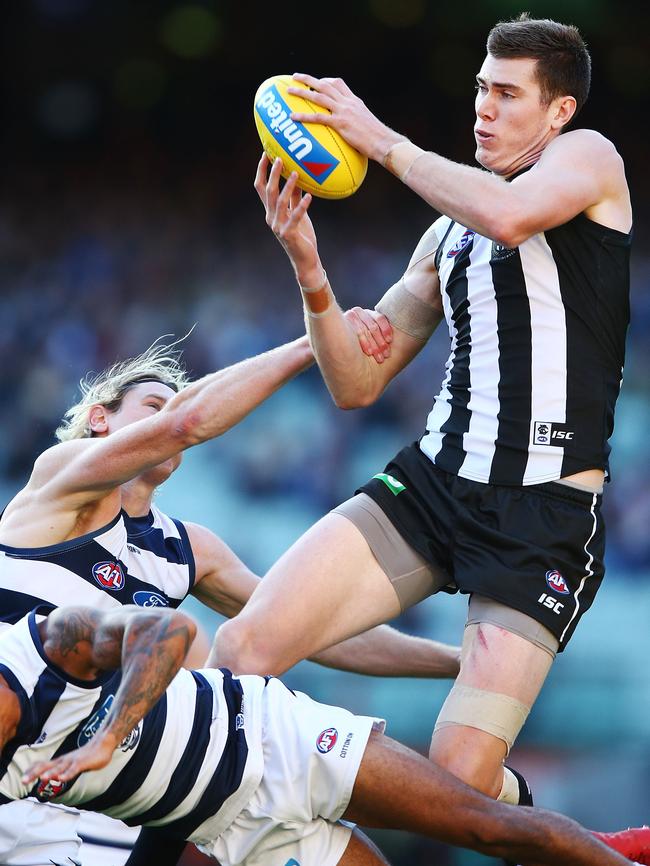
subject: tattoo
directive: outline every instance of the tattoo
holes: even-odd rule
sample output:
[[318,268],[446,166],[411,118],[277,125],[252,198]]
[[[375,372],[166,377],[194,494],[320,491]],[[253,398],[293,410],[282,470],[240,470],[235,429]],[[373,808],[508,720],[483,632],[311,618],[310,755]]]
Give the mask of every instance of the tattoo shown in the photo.
[[153,624],[150,619],[139,628],[136,617],[124,633],[122,666],[123,672],[121,684],[105,725],[119,742],[132,730],[160,698],[180,667],[194,638],[186,621],[181,623],[171,615],[156,619]]
[[[70,608],[63,614],[57,611],[51,614],[47,621],[46,641],[48,653],[58,653],[65,659],[70,653],[79,654],[79,643],[92,644],[97,627],[98,616],[91,609],[83,608]],[[44,628],[41,632],[42,638],[45,632]]]

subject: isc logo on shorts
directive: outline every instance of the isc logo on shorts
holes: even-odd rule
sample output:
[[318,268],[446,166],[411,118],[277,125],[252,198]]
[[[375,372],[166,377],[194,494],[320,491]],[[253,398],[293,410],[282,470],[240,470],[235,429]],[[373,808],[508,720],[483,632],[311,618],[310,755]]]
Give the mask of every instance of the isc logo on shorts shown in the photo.
[[332,727],[325,730],[318,736],[316,743],[318,751],[324,754],[330,752],[335,745],[338,739],[338,730]]
[[105,561],[94,564],[92,568],[92,574],[97,583],[104,589],[111,591],[119,591],[124,587],[125,581],[124,573],[120,564],[112,561]]
[[570,590],[562,574],[558,570],[554,569],[546,572],[546,581],[550,589],[559,594],[566,595],[570,594]]

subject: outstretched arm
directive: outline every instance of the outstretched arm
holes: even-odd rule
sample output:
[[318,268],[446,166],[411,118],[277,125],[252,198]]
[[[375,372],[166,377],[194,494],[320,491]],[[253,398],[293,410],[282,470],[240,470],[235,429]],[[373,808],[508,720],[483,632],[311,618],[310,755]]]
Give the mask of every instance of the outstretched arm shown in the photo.
[[387,625],[380,625],[314,655],[311,660],[327,667],[373,676],[423,678],[455,678],[459,672],[461,648],[403,633]]
[[[340,408],[349,409],[368,405],[376,400],[394,377],[425,345],[427,337],[419,338],[394,327],[389,356],[380,364],[366,353],[359,338],[354,315],[346,317],[336,301],[318,252],[316,236],[307,211],[312,199],[309,194],[303,195],[296,185],[297,176],[294,172],[280,189],[281,161],[277,159],[271,168],[267,157],[263,155],[256,174],[255,186],[266,212],[266,221],[287,253],[302,293],[307,330],[315,356],[326,384],[335,402]],[[414,292],[422,303],[430,309],[432,321],[431,331],[442,315],[442,311],[437,274],[431,256],[424,260],[412,259],[403,279],[418,286]]]
[[220,435],[234,426],[287,382],[313,362],[313,355],[306,336],[297,340],[203,377],[172,397],[161,410],[151,416],[130,424],[106,437],[64,442],[45,452],[38,460],[26,491],[38,491],[50,501],[63,496],[76,509],[105,495],[109,491],[139,474],[175,456],[185,449]]
[[94,679],[100,671],[122,668],[123,674],[110,711],[99,732],[84,746],[53,760],[35,763],[22,778],[27,785],[39,778],[45,782],[52,780],[67,781],[85,771],[98,769],[108,764],[115,749],[157,702],[179,669],[195,635],[196,628],[192,620],[178,611],[124,607],[115,612],[103,613],[87,607],[65,607],[54,611],[39,626],[46,656],[66,672],[81,679]]
[[[340,78],[320,78],[297,73],[294,78],[312,88],[309,101],[327,109],[328,113],[292,113],[292,119],[302,122],[314,122],[333,127],[352,145],[390,170],[438,211],[507,247],[515,247],[534,234],[564,223],[583,212],[596,221],[627,233],[631,224],[631,209],[622,161],[611,142],[592,130],[574,130],[562,135],[557,134],[572,119],[575,102],[571,96],[558,101],[555,114],[549,124],[550,143],[546,145],[534,169],[505,184],[502,177],[481,169],[459,164],[420,148],[379,120]],[[533,154],[531,161],[513,166],[506,176],[531,165],[539,154]],[[477,111],[486,85],[479,79]],[[299,87],[288,91],[302,96],[305,87]]]

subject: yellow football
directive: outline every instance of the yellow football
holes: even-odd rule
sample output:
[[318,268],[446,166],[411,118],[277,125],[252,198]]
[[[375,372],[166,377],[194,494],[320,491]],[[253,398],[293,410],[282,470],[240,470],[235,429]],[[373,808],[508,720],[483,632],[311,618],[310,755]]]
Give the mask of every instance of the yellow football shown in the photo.
[[[264,149],[271,161],[280,156],[283,162],[283,176],[287,177],[293,170],[298,173],[298,186],[314,195],[330,199],[347,197],[358,189],[365,177],[367,169],[367,158],[351,146],[332,128],[319,124],[294,122],[290,116],[292,111],[307,113],[329,113],[325,109],[311,102],[308,97],[310,88],[288,75],[278,75],[268,79],[259,87],[254,99],[254,119]],[[304,97],[286,93],[288,87],[303,87],[307,93]]]

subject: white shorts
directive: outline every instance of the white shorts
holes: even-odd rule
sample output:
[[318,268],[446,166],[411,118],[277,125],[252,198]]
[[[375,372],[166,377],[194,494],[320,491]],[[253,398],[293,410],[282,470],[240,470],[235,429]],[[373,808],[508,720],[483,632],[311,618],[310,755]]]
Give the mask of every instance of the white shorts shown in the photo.
[[79,859],[84,866],[124,866],[136,841],[140,831],[140,827],[129,827],[121,821],[99,813],[82,812],[80,818],[78,829],[82,842],[79,854]]
[[54,863],[63,866],[71,866],[71,862],[80,861],[79,851],[81,840],[76,832],[80,813],[76,810],[51,804],[40,803],[34,799],[23,799],[0,806],[0,865],[5,866],[50,866]]
[[271,679],[264,691],[262,739],[264,773],[261,782],[248,803],[225,832],[209,845],[200,845],[201,850],[217,859],[222,866],[267,866],[271,863],[291,866],[336,866],[346,850],[353,827],[339,820],[347,806],[373,724],[381,720],[354,715],[347,710],[318,703],[301,693],[295,694],[278,680]]

